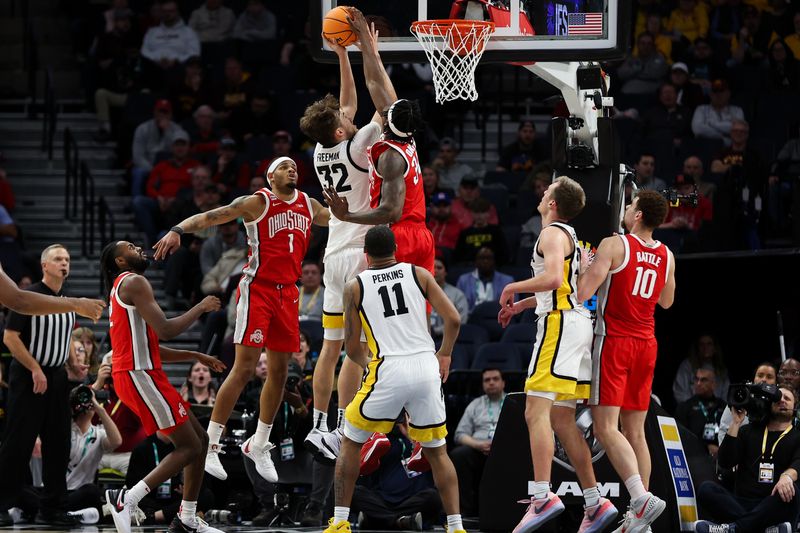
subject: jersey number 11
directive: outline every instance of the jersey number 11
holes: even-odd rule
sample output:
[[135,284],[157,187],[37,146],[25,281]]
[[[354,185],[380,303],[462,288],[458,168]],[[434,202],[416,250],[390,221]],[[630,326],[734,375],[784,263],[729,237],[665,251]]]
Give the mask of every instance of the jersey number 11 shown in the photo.
[[401,284],[398,283],[392,286],[391,290],[395,293],[395,297],[397,302],[397,307],[393,309],[388,287],[386,286],[382,286],[377,290],[382,300],[384,308],[384,317],[388,318],[397,315],[407,314],[410,310],[406,307]]

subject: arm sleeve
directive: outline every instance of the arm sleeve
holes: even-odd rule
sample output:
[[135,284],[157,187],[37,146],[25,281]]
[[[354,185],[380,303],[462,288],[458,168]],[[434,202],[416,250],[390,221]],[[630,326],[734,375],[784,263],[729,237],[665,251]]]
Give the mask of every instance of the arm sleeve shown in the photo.
[[374,121],[358,130],[352,140],[349,148],[351,157],[354,163],[363,169],[368,169],[369,165],[369,159],[367,153],[367,149],[379,139],[382,132],[381,124]]
[[466,324],[468,318],[468,314],[469,310],[467,301],[463,292],[459,289],[453,293],[453,303],[458,311],[460,316],[461,324]]
[[201,56],[201,45],[197,33],[192,29],[186,26],[186,32],[185,43],[186,47],[184,56],[180,58],[182,63],[192,57]]
[[739,464],[739,459],[742,449],[742,444],[749,434],[750,425],[745,426],[741,426],[737,436],[735,437],[728,435],[721,442],[717,457],[718,465],[724,468],[730,469]]
[[8,316],[6,320],[5,329],[6,329],[18,332],[22,332],[29,323],[31,317],[28,315],[23,315],[13,311],[11,311]]
[[709,110],[707,105],[702,105],[697,108],[693,114],[691,126],[694,134],[699,137],[703,137],[720,138],[720,133],[706,122]]
[[145,35],[141,49],[141,55],[147,59],[153,61],[157,61],[160,59],[157,55],[157,49],[154,42],[153,35],[153,29],[147,31]]

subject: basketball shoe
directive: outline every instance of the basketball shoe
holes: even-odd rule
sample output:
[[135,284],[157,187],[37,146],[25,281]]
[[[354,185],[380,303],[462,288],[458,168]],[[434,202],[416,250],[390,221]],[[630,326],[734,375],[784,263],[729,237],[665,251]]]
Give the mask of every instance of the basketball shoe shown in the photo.
[[360,476],[369,475],[376,471],[380,465],[380,460],[391,448],[391,443],[387,437],[381,433],[373,433],[371,437],[363,444],[360,453]]
[[529,503],[528,509],[521,520],[514,529],[512,533],[529,533],[537,529],[550,520],[554,518],[563,512],[565,507],[558,496],[551,492],[549,492],[546,498],[539,500],[529,499],[531,500],[520,500],[519,503]]
[[126,502],[128,489],[124,487],[120,489],[110,489],[106,490],[105,495],[106,501],[110,508],[113,520],[118,533],[131,533],[131,520],[135,521],[138,526],[144,521],[145,517],[143,512],[135,505],[130,504]]
[[222,450],[222,446],[218,444],[210,444],[208,449],[204,468],[207,473],[218,479],[223,480],[227,480],[227,474],[224,469],[218,455],[226,453]]
[[240,447],[244,456],[250,458],[255,464],[258,474],[268,482],[274,483],[278,481],[278,475],[270,454],[270,450],[275,446],[269,442],[264,447],[259,448],[252,444],[253,436],[250,436]]
[[212,527],[202,519],[196,516],[194,524],[187,524],[182,521],[178,513],[173,519],[168,529],[168,533],[224,533],[220,530]]
[[660,515],[664,510],[666,506],[666,502],[648,492],[643,498],[636,502],[632,502],[630,507],[626,513],[622,523],[613,533],[646,533],[651,525]]
[[308,434],[304,441],[304,447],[313,455],[318,454],[320,449],[322,446],[322,440],[327,431],[324,432],[317,428],[313,428]]
[[577,533],[591,533],[600,532],[615,519],[618,514],[618,510],[614,506],[607,498],[600,498],[599,504],[595,507],[593,513],[586,509],[583,520]]
[[321,439],[321,445],[315,458],[315,459],[324,464],[334,465],[337,459],[341,446],[341,442],[343,435],[343,429],[340,427],[332,431],[323,435]]
[[349,521],[344,520],[334,524],[334,518],[330,518],[328,523],[328,527],[322,533],[351,533],[351,529]]
[[408,462],[408,469],[412,471],[423,473],[431,470],[431,466],[422,451],[422,445],[418,442],[414,442],[414,448]]

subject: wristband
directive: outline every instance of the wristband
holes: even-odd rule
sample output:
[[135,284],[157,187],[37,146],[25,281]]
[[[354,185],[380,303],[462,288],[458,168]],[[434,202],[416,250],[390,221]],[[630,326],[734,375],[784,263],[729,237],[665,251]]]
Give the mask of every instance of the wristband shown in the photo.
[[172,232],[174,232],[180,236],[182,236],[184,233],[184,229],[177,225],[175,226],[174,226],[169,230]]
[[789,478],[792,483],[794,483],[795,482],[793,478],[787,473],[783,473],[782,475],[781,473],[781,477],[785,476],[785,477]]

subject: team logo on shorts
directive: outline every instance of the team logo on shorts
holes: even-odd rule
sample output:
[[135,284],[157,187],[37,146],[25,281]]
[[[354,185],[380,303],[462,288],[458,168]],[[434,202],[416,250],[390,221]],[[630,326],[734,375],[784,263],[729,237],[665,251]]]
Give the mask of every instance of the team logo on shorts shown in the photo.
[[178,411],[180,416],[182,417],[186,417],[187,415],[187,413],[183,403],[180,403],[178,407]]
[[263,342],[263,334],[261,330],[256,328],[250,336],[250,342],[257,344],[262,344]]
[[[576,408],[576,424],[579,430],[584,437],[590,450],[592,463],[596,462],[605,455],[605,451],[595,436],[593,430],[593,422],[589,406],[579,404]],[[554,436],[555,442],[555,446],[554,461],[570,471],[574,472],[575,470],[571,464],[563,447],[558,438]]]

